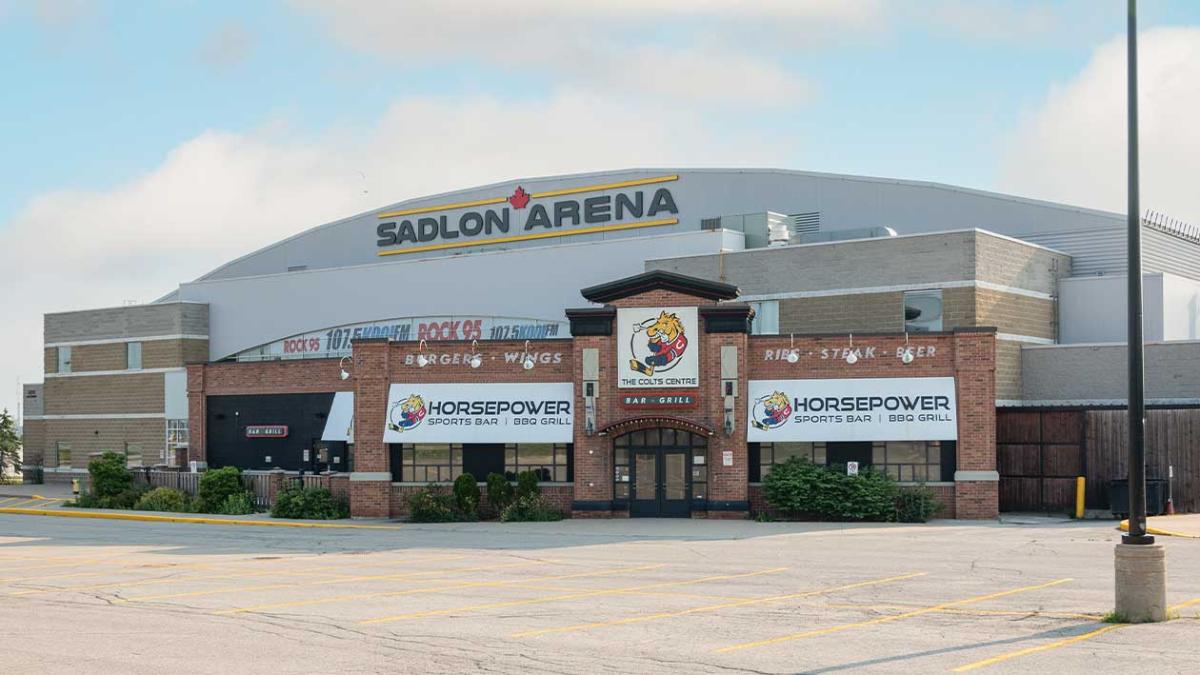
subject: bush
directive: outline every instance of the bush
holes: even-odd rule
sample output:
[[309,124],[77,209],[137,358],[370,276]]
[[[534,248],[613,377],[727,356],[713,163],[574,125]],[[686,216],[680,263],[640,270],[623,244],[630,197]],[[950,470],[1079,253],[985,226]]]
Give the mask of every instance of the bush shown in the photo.
[[239,468],[229,466],[203,472],[200,476],[196,508],[198,512],[209,513],[219,513],[231,495],[244,493],[246,489],[242,486]]
[[492,472],[488,474],[486,478],[487,488],[487,498],[489,503],[497,514],[501,513],[512,501],[514,497],[513,487],[504,475]]
[[536,493],[531,495],[518,496],[514,502],[502,511],[500,518],[501,522],[534,522],[557,521],[563,518],[562,513],[548,504],[541,495]]
[[349,517],[349,507],[346,501],[335,499],[329,489],[319,488],[288,487],[279,492],[270,513],[272,517],[283,518],[325,520],[339,519]]
[[187,495],[183,492],[174,488],[158,487],[142,495],[133,507],[138,510],[150,511],[187,512]]
[[898,490],[894,481],[884,473],[868,468],[855,476],[847,476],[843,464],[826,467],[816,465],[803,458],[793,457],[784,463],[773,467],[763,482],[763,495],[770,506],[792,518],[810,518],[826,520],[889,521],[896,519]]
[[92,494],[99,498],[112,498],[133,488],[134,476],[126,466],[126,458],[124,454],[112,452],[105,452],[101,456],[89,462],[88,469],[91,480],[91,488]]
[[476,514],[481,495],[476,479],[472,474],[464,473],[455,480],[453,486],[453,494],[458,511],[464,514]]
[[433,484],[426,488],[409,496],[410,518],[411,522],[422,523],[429,523],[452,522],[458,520],[453,496],[440,491]]
[[67,505],[85,508],[120,509],[134,509],[142,496],[149,490],[149,486],[132,486],[127,489],[112,495],[100,497],[94,494],[81,494],[77,500]]
[[217,509],[217,513],[225,515],[242,515],[251,514],[256,511],[252,498],[248,492],[241,492],[228,495],[225,500]]
[[517,484],[515,498],[519,501],[520,499],[539,495],[540,491],[538,484],[539,480],[537,474],[533,469],[520,472],[517,476]]
[[900,489],[896,502],[896,521],[908,523],[923,523],[928,521],[936,512],[941,507],[933,491],[923,485],[915,487]]

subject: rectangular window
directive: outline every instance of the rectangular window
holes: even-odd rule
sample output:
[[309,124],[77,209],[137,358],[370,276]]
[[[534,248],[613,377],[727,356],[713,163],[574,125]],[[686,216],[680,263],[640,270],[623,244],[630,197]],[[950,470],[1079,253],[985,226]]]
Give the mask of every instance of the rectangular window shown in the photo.
[[142,367],[142,348],[143,344],[140,342],[129,342],[127,345],[127,369],[132,370],[140,370]]
[[942,443],[938,441],[888,441],[873,443],[872,456],[874,467],[885,472],[896,480],[910,482],[942,481]]
[[774,465],[784,463],[791,457],[799,457],[819,465],[826,465],[826,445],[822,442],[780,442],[776,443],[759,443],[758,482],[766,477]]
[[160,458],[165,464],[174,465],[175,451],[179,449],[187,449],[189,442],[188,419],[167,419],[166,424],[166,441]]
[[422,483],[451,482],[463,473],[463,450],[461,444],[406,444],[401,446],[400,455],[400,480],[404,482],[418,482]]
[[68,373],[72,372],[71,367],[71,346],[57,347],[57,373]]
[[143,467],[143,456],[141,444],[132,444],[126,443],[124,453],[126,457],[126,466],[132,468]]
[[570,463],[573,448],[572,444],[507,444],[505,448],[505,475],[510,480],[515,480],[518,473],[531,469],[537,473],[541,482],[566,482],[571,480]]
[[54,466],[59,467],[70,467],[72,459],[71,454],[71,444],[64,442],[56,442],[56,461],[54,462]]
[[759,335],[774,335],[779,334],[779,300],[767,300],[749,303],[756,313],[752,323],[752,334]]
[[905,332],[927,332],[943,330],[943,311],[942,292],[939,288],[934,290],[909,291],[903,292],[903,324]]

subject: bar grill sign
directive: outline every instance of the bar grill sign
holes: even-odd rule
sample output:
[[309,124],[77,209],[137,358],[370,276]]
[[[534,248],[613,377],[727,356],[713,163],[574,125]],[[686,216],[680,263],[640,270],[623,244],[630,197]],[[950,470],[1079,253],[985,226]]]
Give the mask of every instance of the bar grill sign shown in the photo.
[[748,413],[747,438],[750,442],[794,441],[868,441],[957,440],[957,419],[955,382],[953,377],[930,377],[926,378],[874,378],[783,380],[753,380],[748,383]]
[[247,425],[245,432],[246,438],[286,438],[289,433],[289,429],[287,425]]

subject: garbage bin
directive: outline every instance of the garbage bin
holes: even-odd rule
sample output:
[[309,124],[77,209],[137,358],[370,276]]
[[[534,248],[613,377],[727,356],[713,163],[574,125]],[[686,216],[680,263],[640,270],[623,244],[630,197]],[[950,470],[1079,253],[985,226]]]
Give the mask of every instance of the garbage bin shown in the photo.
[[[1146,479],[1146,503],[1148,515],[1160,515],[1166,512],[1167,494],[1167,479]],[[1123,518],[1128,516],[1129,494],[1128,479],[1109,480],[1108,489],[1108,494],[1110,509],[1114,516]]]

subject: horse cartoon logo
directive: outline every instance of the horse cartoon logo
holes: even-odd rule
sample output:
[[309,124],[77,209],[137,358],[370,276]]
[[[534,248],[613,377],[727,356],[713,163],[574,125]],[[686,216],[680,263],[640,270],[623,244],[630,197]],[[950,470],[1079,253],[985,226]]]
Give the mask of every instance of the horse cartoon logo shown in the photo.
[[411,394],[405,400],[396,402],[391,405],[388,416],[388,428],[393,431],[402,432],[414,429],[419,426],[426,416],[426,408],[422,397],[418,394]]
[[751,423],[754,427],[764,431],[776,428],[786,423],[792,414],[792,406],[788,396],[784,393],[779,391],[774,392],[755,401]]
[[[683,323],[675,313],[660,311],[659,317],[647,319],[634,325],[630,340],[631,352],[635,355],[646,354],[638,358],[630,359],[630,368],[649,377],[657,371],[661,372],[670,370],[676,366],[688,347],[688,342]],[[638,334],[644,331],[646,342],[638,346]]]

